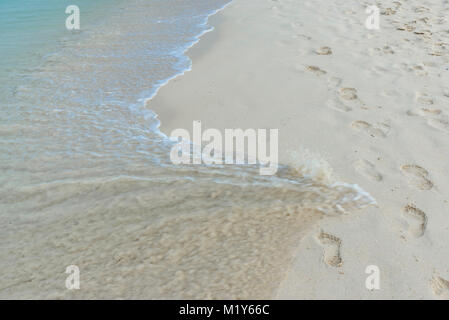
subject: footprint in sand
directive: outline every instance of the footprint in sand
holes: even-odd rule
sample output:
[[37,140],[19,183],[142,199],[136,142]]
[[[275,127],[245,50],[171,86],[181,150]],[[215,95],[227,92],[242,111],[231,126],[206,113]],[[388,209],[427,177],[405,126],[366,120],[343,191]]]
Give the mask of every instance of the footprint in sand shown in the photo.
[[[335,77],[329,77],[327,80],[328,85],[329,89],[335,89],[340,86],[343,80],[341,78]],[[449,89],[448,91],[448,98],[449,96]]]
[[415,7],[414,10],[416,13],[422,13],[430,11],[430,9],[426,7],[422,6],[418,6],[420,7]]
[[304,34],[298,33],[292,36],[297,39],[312,40],[312,37],[309,36]]
[[344,104],[339,101],[333,99],[326,101],[326,105],[330,108],[341,112],[348,112],[352,110],[352,108]]
[[417,64],[408,64],[404,63],[400,65],[400,67],[401,69],[407,72],[413,73],[418,76],[424,76],[428,75],[428,72],[425,63]]
[[434,108],[420,108],[416,109],[407,111],[407,115],[412,116],[423,116],[421,117],[435,116],[440,115],[442,112],[442,110]]
[[375,125],[373,125],[365,121],[357,120],[358,121],[354,121],[351,125],[354,129],[364,132],[372,137],[380,137],[385,138],[388,134],[390,130],[390,126],[388,124],[382,123],[378,123]]
[[[443,116],[442,110],[434,108],[421,108],[407,111],[408,116],[421,116],[427,118],[427,124],[431,127],[438,130],[449,134],[449,120],[447,116]],[[440,116],[439,118],[436,116]]]
[[403,217],[407,220],[408,226],[408,232],[414,237],[421,237],[424,233],[426,229],[427,223],[427,216],[424,212],[413,205],[408,205],[403,208]]
[[427,170],[417,165],[402,165],[400,168],[403,174],[407,176],[410,180],[409,183],[422,190],[429,190],[433,187],[433,183],[428,177],[429,174]]
[[324,249],[324,260],[327,265],[334,267],[339,267],[342,265],[342,261],[340,253],[341,241],[338,237],[332,235],[321,231],[318,236],[318,240],[321,245]]
[[428,125],[436,129],[449,134],[449,121],[445,119],[428,119],[427,121]]
[[386,55],[390,54],[394,54],[395,52],[393,48],[387,45],[385,45],[385,46],[372,49],[369,50],[369,51],[371,55],[376,54],[386,54]]
[[323,75],[327,73],[325,70],[323,70],[316,66],[307,66],[306,70],[310,72],[315,74],[315,75],[319,76]]
[[381,15],[393,15],[397,13],[397,11],[392,8],[386,8],[385,10],[381,11]]
[[431,105],[435,104],[434,103],[434,99],[427,94],[428,93],[416,92],[416,101],[422,104]]
[[349,88],[345,87],[347,88],[340,88],[339,93],[340,93],[340,97],[345,100],[355,100],[358,98],[357,94],[357,90],[354,88]]
[[377,170],[374,164],[366,160],[360,159],[355,164],[355,170],[363,176],[371,180],[377,181],[381,181],[383,177],[382,176]]
[[331,55],[332,53],[332,49],[329,47],[325,47],[327,46],[323,47],[322,47],[316,50],[315,51],[316,54],[321,55]]
[[418,21],[422,22],[427,25],[430,26],[432,26],[431,22],[430,24],[431,20],[429,17],[422,17],[424,18],[420,18]]
[[402,26],[397,27],[396,29],[402,31],[406,31],[411,32],[415,30],[417,28],[413,24],[417,22],[410,22],[412,23],[407,23]]
[[431,37],[433,33],[429,30],[422,30],[418,31],[415,31],[413,32],[415,35],[422,36],[425,38],[431,38]]
[[449,299],[449,281],[446,280],[441,277],[437,276],[434,276],[431,281],[431,287],[435,295],[439,298],[447,300]]
[[411,71],[415,73],[416,75],[420,76],[424,76],[428,75],[428,73],[425,68],[424,66],[420,65],[416,65],[412,67]]

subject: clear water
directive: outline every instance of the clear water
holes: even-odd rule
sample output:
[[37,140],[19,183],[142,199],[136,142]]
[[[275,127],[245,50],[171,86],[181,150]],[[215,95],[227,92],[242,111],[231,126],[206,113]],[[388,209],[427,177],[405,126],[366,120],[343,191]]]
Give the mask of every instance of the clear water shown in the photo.
[[[11,73],[18,72],[20,68],[36,66],[44,56],[58,49],[59,41],[65,36],[74,36],[68,32],[65,26],[65,21],[68,16],[64,13],[67,6],[75,3],[69,0],[48,0],[44,1],[28,0],[12,1],[14,0],[0,0],[0,11],[1,15],[0,24],[0,50],[1,54],[0,69],[0,73],[3,77],[7,73]],[[92,1],[86,0],[75,1],[82,13],[82,19],[83,29],[88,29],[94,26],[98,16],[108,12],[109,7],[121,2],[114,0],[111,1],[103,0]]]

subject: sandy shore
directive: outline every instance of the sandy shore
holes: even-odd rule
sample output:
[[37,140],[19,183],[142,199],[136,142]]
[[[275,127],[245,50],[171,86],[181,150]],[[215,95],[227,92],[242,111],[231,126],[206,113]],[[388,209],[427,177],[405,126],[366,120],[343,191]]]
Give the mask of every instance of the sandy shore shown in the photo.
[[[378,206],[340,217],[324,219],[302,239],[296,250],[294,262],[273,297],[284,299],[315,298],[372,299],[407,298],[424,299],[445,298],[449,297],[449,167],[448,163],[449,147],[449,50],[448,3],[440,1],[388,1],[378,4],[381,13],[379,31],[365,28],[366,6],[374,3],[351,0],[340,1],[235,0],[227,8],[209,19],[215,30],[204,35],[199,43],[188,52],[193,61],[193,70],[169,82],[148,105],[160,118],[162,131],[168,134],[175,128],[191,129],[193,120],[201,120],[204,127],[221,129],[230,128],[279,128],[279,161],[290,165],[308,160],[311,173],[333,180],[359,185],[377,200]],[[380,272],[380,290],[368,290],[365,285],[366,267],[376,265]],[[339,265],[331,262],[336,256],[342,261]]]

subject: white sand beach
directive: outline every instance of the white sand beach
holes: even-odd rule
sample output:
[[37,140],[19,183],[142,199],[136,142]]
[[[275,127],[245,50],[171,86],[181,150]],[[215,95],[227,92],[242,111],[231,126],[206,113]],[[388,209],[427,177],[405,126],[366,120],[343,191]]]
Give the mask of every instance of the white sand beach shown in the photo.
[[[192,70],[167,83],[146,106],[156,112],[161,122],[160,130],[167,134],[177,128],[191,129],[193,120],[201,120],[205,128],[279,128],[279,163],[298,166],[318,179],[356,184],[376,199],[377,205],[335,217],[326,217],[313,225],[295,246],[293,260],[278,286],[271,293],[271,298],[286,299],[444,299],[449,297],[449,25],[449,2],[436,0],[419,1],[409,0],[375,2],[350,0],[325,1],[321,0],[235,0],[227,7],[208,20],[215,30],[202,36],[201,41],[187,52],[193,62]],[[377,5],[381,11],[379,31],[365,28],[366,6]],[[371,265],[378,266],[380,273],[380,289],[368,290],[365,285],[366,268]]]

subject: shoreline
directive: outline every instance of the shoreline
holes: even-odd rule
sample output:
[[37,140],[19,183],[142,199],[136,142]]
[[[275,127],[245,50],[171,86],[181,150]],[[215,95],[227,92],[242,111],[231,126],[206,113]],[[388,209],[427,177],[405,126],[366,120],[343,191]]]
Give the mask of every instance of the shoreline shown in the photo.
[[[196,36],[193,42],[183,49],[181,55],[187,56],[190,60],[190,65],[188,69],[183,70],[176,74],[166,79],[161,80],[161,82],[151,95],[148,97],[142,99],[144,109],[152,100],[158,94],[159,90],[168,84],[172,81],[182,76],[187,72],[192,71],[192,59],[187,53],[199,43],[203,36],[209,33],[214,31],[214,26],[211,25],[210,28],[205,30]],[[209,25],[210,19],[218,14],[231,4],[233,0],[229,0],[231,1],[220,8],[208,14],[204,21],[202,25],[206,26]],[[152,113],[151,117],[159,122],[158,126],[152,128],[158,134],[165,138],[169,137],[159,130],[160,122],[159,115]]]
[[[378,208],[369,208],[339,218],[327,218],[302,239],[295,251],[294,263],[277,290],[276,299],[386,299],[391,298],[414,299],[432,299],[440,297],[434,289],[435,277],[449,278],[449,270],[441,252],[446,252],[448,203],[443,192],[449,187],[442,177],[448,174],[443,151],[435,151],[432,146],[447,144],[442,133],[425,126],[418,116],[410,116],[408,111],[426,107],[429,95],[439,102],[432,106],[446,112],[443,103],[447,101],[438,82],[448,74],[439,74],[439,67],[447,61],[447,54],[441,57],[429,56],[424,53],[434,39],[421,39],[419,35],[408,35],[396,30],[397,24],[407,24],[407,17],[417,6],[407,4],[395,9],[398,13],[392,16],[382,15],[381,30],[375,33],[364,28],[364,6],[353,1],[327,6],[307,1],[301,4],[234,0],[227,7],[208,19],[214,30],[203,35],[200,41],[186,52],[192,61],[192,69],[159,89],[157,95],[147,102],[147,108],[155,111],[161,122],[160,130],[167,134],[174,128],[191,128],[192,120],[200,120],[208,128],[280,128],[279,162],[304,168],[318,179],[343,181],[360,186],[378,200]],[[365,289],[366,267],[378,264],[382,276],[381,291]],[[330,256],[339,256],[343,263],[338,267],[326,262]],[[426,219],[425,230],[419,230],[420,219]],[[438,5],[428,4],[431,12],[438,12]],[[441,91],[430,92],[428,81]],[[419,75],[423,67],[427,74]],[[390,8],[386,3],[382,10]],[[416,216],[417,211],[425,214]]]

